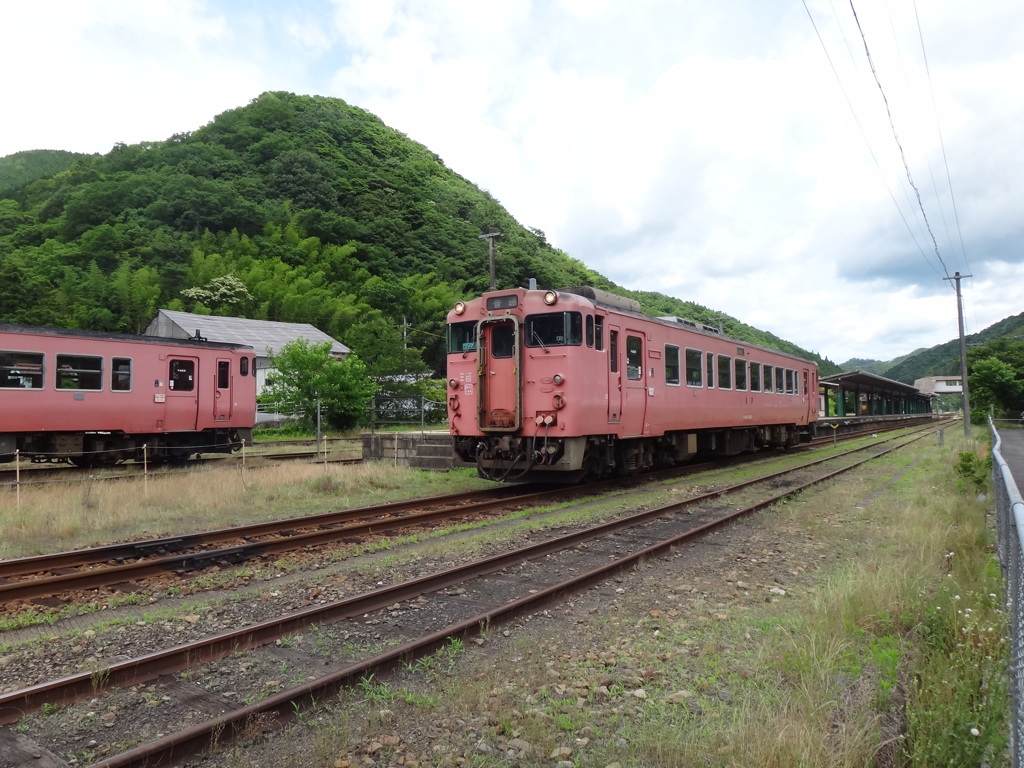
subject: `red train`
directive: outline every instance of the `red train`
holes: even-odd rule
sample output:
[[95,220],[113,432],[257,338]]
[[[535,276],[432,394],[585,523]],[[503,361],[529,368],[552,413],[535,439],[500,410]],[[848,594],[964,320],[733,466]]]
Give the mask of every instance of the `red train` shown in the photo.
[[679,463],[699,454],[722,456],[772,447],[789,447],[808,439],[818,412],[818,372],[814,362],[725,337],[709,328],[676,318],[652,318],[641,314],[638,302],[585,286],[552,291],[517,289],[490,292],[455,307],[448,315],[448,413],[457,464],[477,466],[481,475],[497,480],[597,478]]
[[11,461],[17,449],[28,460],[66,459],[80,466],[111,464],[126,460],[142,460],[143,444],[149,461],[182,461],[198,453],[226,453],[240,449],[243,440],[251,444],[256,415],[256,378],[254,348],[242,345],[53,329],[0,323],[0,461]]

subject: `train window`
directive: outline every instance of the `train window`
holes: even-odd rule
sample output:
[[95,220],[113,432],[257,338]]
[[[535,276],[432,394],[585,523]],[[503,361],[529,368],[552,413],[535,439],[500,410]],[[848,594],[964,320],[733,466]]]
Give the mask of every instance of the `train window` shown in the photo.
[[775,392],[783,395],[785,391],[785,386],[784,382],[785,372],[783,368],[776,367],[775,372]]
[[604,316],[595,316],[595,349],[599,351],[604,351]]
[[706,363],[707,383],[708,389],[713,389],[715,385],[714,382],[714,357],[713,353],[709,352],[706,355]]
[[688,386],[698,387],[702,386],[702,354],[699,350],[687,349],[685,353],[686,369],[686,382]]
[[111,377],[110,388],[114,391],[130,391],[132,384],[132,360],[128,358],[113,357],[111,363]]
[[582,314],[578,312],[560,312],[531,315],[526,318],[526,345],[532,347],[542,347],[572,345],[581,345],[583,341],[583,327]]
[[194,379],[194,361],[190,360],[181,360],[171,359],[169,366],[169,370],[168,385],[169,389],[176,391],[193,391],[195,386]]
[[241,357],[239,361],[239,372],[241,376],[247,376],[249,373],[249,358],[245,357]]
[[770,394],[773,390],[773,367],[769,365],[764,365],[763,391]]
[[735,377],[735,390],[747,390],[747,368],[745,360],[737,359],[734,361]]
[[55,362],[56,366],[55,385],[57,389],[102,390],[102,368],[103,361],[102,357],[62,354],[57,354]]
[[749,366],[750,380],[750,390],[753,392],[761,392],[761,364],[757,362],[750,362]]
[[672,345],[666,345],[664,354],[665,362],[665,376],[666,384],[677,385],[680,383],[680,364],[679,347]]
[[618,358],[618,331],[612,329],[609,334],[610,368],[610,372],[617,373],[619,369]]
[[795,371],[787,369],[786,372],[786,394],[795,394]]
[[476,350],[476,338],[477,328],[475,320],[466,322],[452,323],[448,325],[447,331],[448,341],[448,353],[461,353]]
[[594,347],[595,337],[594,319],[592,315],[587,315],[586,320],[586,343],[588,347]]
[[802,381],[803,379],[803,385],[802,394],[806,396],[808,393],[808,372],[805,370],[803,373]]
[[731,380],[732,358],[724,355],[718,355],[718,385],[720,389],[731,389]]
[[641,380],[643,376],[642,367],[642,341],[639,337],[627,335],[626,354],[627,380]]
[[492,326],[490,331],[491,355],[495,358],[509,358],[513,357],[515,340],[515,326],[513,322],[503,322]]
[[218,360],[217,377],[217,389],[225,389],[229,388],[230,382],[230,361],[226,360]]
[[0,351],[0,389],[41,389],[43,385],[43,369],[44,355],[39,353],[12,351]]

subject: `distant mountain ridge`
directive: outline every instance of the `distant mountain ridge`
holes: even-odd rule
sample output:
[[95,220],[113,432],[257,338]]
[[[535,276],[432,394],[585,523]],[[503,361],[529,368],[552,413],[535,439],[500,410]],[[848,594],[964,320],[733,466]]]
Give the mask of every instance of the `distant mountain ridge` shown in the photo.
[[0,198],[5,197],[8,193],[37,180],[47,178],[66,170],[76,161],[90,155],[59,150],[27,150],[0,158]]

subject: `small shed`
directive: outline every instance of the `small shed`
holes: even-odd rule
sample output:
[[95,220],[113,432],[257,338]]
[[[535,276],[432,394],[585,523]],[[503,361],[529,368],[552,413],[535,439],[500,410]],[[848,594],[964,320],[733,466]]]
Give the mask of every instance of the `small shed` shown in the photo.
[[256,320],[242,318],[201,315],[187,312],[161,309],[147,326],[144,335],[157,337],[184,339],[200,337],[210,341],[244,344],[252,346],[256,351],[257,394],[261,393],[265,386],[268,372],[272,367],[268,355],[275,354],[286,344],[304,338],[312,344],[327,342],[332,344],[331,355],[339,360],[344,358],[351,352],[348,347],[309,324]]

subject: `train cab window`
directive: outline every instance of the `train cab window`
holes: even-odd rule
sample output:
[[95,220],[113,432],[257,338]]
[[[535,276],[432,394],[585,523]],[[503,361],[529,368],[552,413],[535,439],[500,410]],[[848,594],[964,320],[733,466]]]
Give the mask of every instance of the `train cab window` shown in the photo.
[[112,391],[130,391],[132,387],[132,360],[128,358],[113,357],[111,361],[111,378],[110,387]]
[[491,326],[490,336],[491,354],[494,358],[509,358],[513,357],[515,348],[515,324],[507,321]]
[[595,349],[599,351],[604,351],[604,316],[595,316]]
[[618,356],[618,331],[612,330],[609,332],[610,372],[617,373],[619,369]]
[[747,369],[746,360],[737,359],[734,361],[735,379],[735,390],[747,390]]
[[247,376],[249,373],[249,358],[245,357],[241,357],[239,360],[239,374],[242,376]]
[[750,391],[755,392],[761,392],[761,364],[757,362],[750,362],[749,367]]
[[594,317],[590,315],[586,315],[586,345],[592,348],[594,347],[595,339]]
[[55,385],[57,389],[72,389],[97,391],[102,389],[102,375],[103,361],[102,357],[64,354],[57,354],[55,360],[56,367],[55,378]]
[[195,386],[194,360],[178,360],[172,359],[169,365],[168,388],[174,391],[193,391]]
[[467,321],[465,322],[452,323],[447,326],[448,346],[448,353],[463,353],[476,350],[476,340],[477,326],[475,321]]
[[41,389],[43,385],[43,366],[44,358],[43,354],[39,353],[0,350],[0,389]]
[[765,393],[769,393],[773,392],[773,367],[769,365],[765,365],[763,371],[764,371],[763,382],[763,390]]
[[643,370],[642,341],[639,337],[627,335],[626,354],[627,380],[641,380],[643,376]]
[[680,385],[680,350],[677,346],[671,345],[665,345],[664,360],[665,358],[665,380],[667,385]]
[[686,375],[686,385],[693,387],[702,387],[702,354],[700,350],[686,349],[685,353]]
[[724,355],[718,355],[718,387],[721,389],[732,389],[731,379],[732,369],[732,358]]
[[526,345],[530,347],[543,347],[572,345],[577,346],[583,344],[583,321],[581,312],[559,312],[531,315],[526,318],[525,327]]
[[228,389],[230,384],[230,361],[226,360],[218,360],[217,377],[217,389]]
[[785,394],[785,382],[784,384],[785,372],[783,368],[776,367],[775,372],[775,390],[777,394]]
[[709,351],[706,355],[706,358],[707,387],[712,390],[715,386],[714,371],[714,354]]

